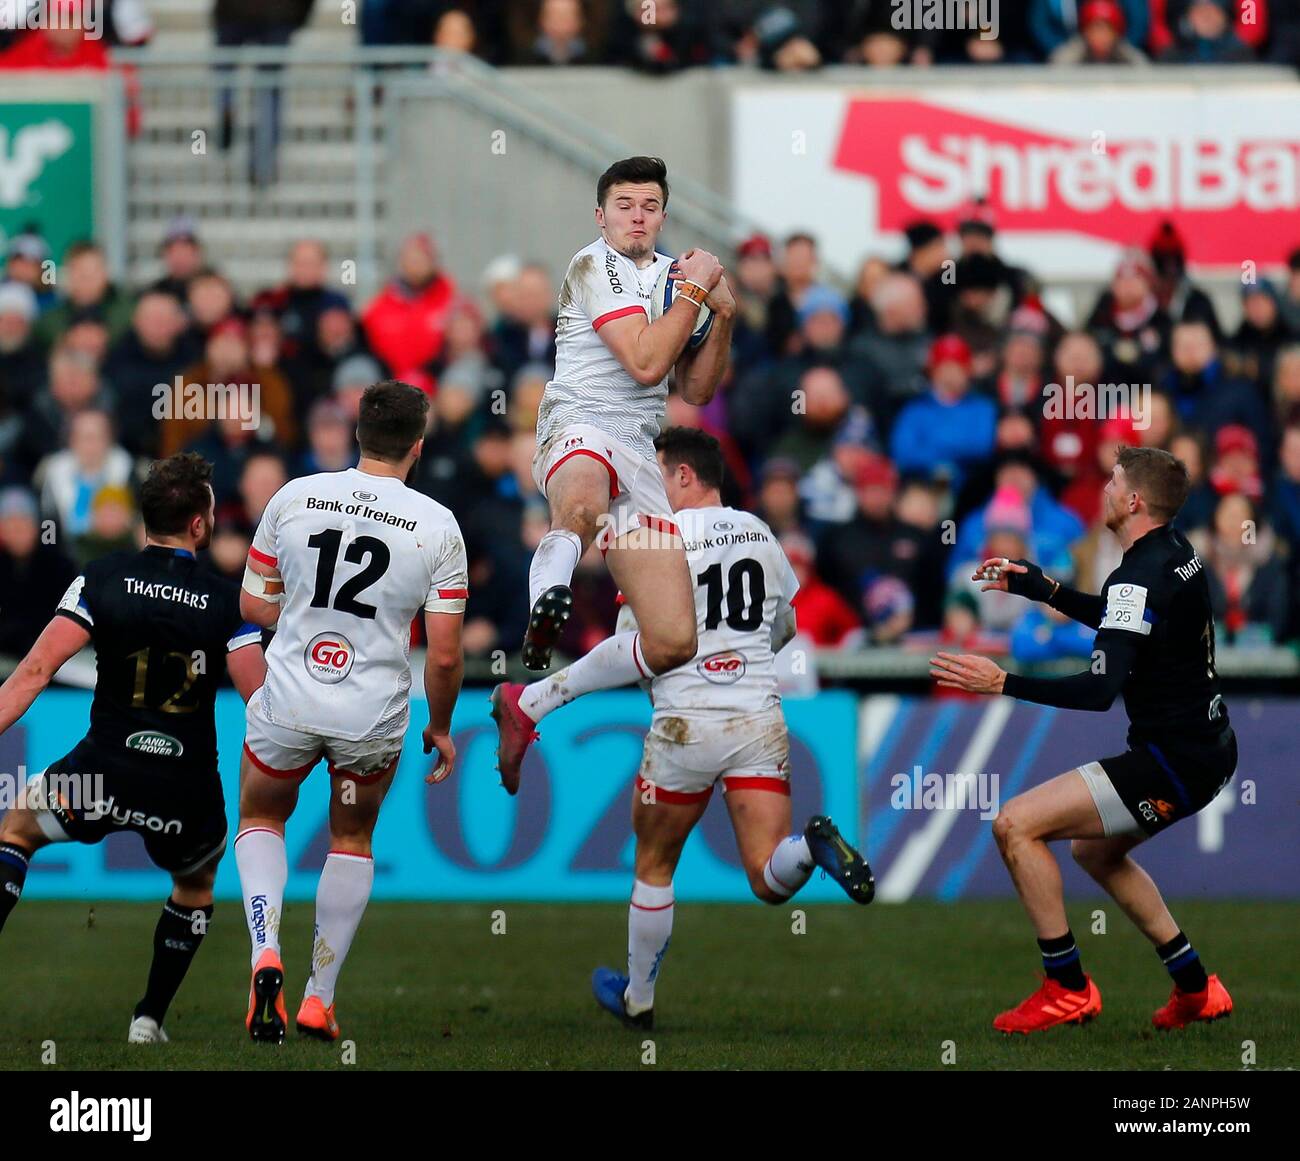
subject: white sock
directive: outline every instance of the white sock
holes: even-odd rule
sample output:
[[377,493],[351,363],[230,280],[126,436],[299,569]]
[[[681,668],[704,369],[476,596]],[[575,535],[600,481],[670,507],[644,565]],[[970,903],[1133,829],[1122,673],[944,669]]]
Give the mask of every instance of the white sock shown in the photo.
[[240,832],[233,843],[252,947],[251,961],[254,967],[264,951],[269,949],[280,953],[279,932],[285,886],[288,874],[285,841],[283,835],[262,827],[252,827]]
[[318,885],[311,975],[304,994],[317,996],[327,1008],[333,1003],[337,979],[370,896],[374,878],[373,857],[332,851],[327,855]]
[[674,898],[672,885],[657,887],[635,880],[629,910],[629,942],[628,947],[629,983],[625,996],[625,1003],[630,1014],[636,1014],[653,1006],[655,983],[663,957],[669,946],[673,922]]
[[529,574],[529,595],[530,609],[547,589],[557,585],[569,585],[582,553],[581,539],[576,533],[563,529],[553,529],[543,536],[532,558]]
[[815,866],[808,844],[804,835],[791,835],[776,846],[764,868],[764,881],[771,891],[784,896],[792,896],[807,882]]
[[538,681],[529,684],[520,695],[519,706],[536,723],[551,712],[584,694],[600,690],[617,688],[652,676],[642,653],[638,633],[620,633],[607,638],[567,668]]

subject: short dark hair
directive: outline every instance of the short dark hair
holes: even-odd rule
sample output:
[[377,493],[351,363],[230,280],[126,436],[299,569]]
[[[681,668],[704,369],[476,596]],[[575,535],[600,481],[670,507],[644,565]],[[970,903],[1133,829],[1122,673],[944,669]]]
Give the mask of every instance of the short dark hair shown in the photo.
[[661,157],[635,156],[615,162],[599,178],[597,186],[597,205],[603,206],[610,188],[616,184],[627,183],[643,184],[653,182],[660,186],[663,194],[663,204],[666,209],[669,197],[669,188],[666,163]]
[[724,481],[724,462],[720,444],[716,438],[699,429],[680,426],[665,429],[655,441],[655,447],[663,456],[664,462],[672,468],[683,464],[690,467],[704,487],[721,489]]
[[425,435],[429,410],[429,397],[418,388],[397,380],[382,380],[365,389],[360,404],[357,426],[358,445],[365,456],[398,464],[409,454],[414,444]]
[[197,453],[186,452],[153,462],[140,490],[140,506],[146,533],[168,536],[184,534],[195,515],[207,516],[212,500],[210,485],[214,466]]
[[1186,466],[1167,451],[1152,447],[1125,447],[1120,450],[1117,461],[1132,488],[1142,496],[1152,517],[1163,522],[1170,521],[1176,516],[1186,500],[1190,489],[1189,475]]

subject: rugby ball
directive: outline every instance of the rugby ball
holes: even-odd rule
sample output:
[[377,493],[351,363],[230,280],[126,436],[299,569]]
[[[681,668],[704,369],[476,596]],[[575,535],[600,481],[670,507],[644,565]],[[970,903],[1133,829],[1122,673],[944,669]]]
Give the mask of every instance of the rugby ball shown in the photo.
[[[652,298],[652,322],[661,317],[671,307],[677,283],[670,278],[670,274],[678,270],[676,262],[664,267],[656,283]],[[711,329],[713,316],[710,308],[705,304],[700,304],[696,326],[688,342],[688,348],[693,350],[699,347],[706,339]]]

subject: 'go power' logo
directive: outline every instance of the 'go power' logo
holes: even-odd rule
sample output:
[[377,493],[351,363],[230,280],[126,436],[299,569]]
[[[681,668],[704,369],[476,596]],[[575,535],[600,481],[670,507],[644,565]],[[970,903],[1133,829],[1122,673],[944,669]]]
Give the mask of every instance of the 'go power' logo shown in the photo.
[[313,638],[307,645],[304,655],[304,662],[310,675],[322,684],[334,684],[346,678],[353,664],[354,650],[347,638],[337,633],[322,633]]

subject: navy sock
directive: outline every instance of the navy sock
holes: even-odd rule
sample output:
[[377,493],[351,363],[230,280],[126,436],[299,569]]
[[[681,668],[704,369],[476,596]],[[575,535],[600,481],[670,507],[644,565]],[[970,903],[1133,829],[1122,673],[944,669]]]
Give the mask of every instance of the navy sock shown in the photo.
[[25,880],[30,853],[23,848],[11,843],[0,843],[0,930],[20,898]]
[[1063,936],[1050,939],[1039,939],[1038,943],[1042,956],[1044,969],[1048,977],[1070,990],[1080,991],[1086,988],[1087,984],[1081,965],[1080,953],[1071,931],[1067,930]]
[[154,935],[154,950],[145,995],[135,1009],[135,1016],[147,1015],[162,1024],[168,1008],[186,974],[202,940],[213,913],[212,904],[199,908],[186,908],[169,898],[163,907]]
[[1183,992],[1199,992],[1205,989],[1208,984],[1207,975],[1197,953],[1181,930],[1174,938],[1157,948],[1157,952],[1177,987]]

